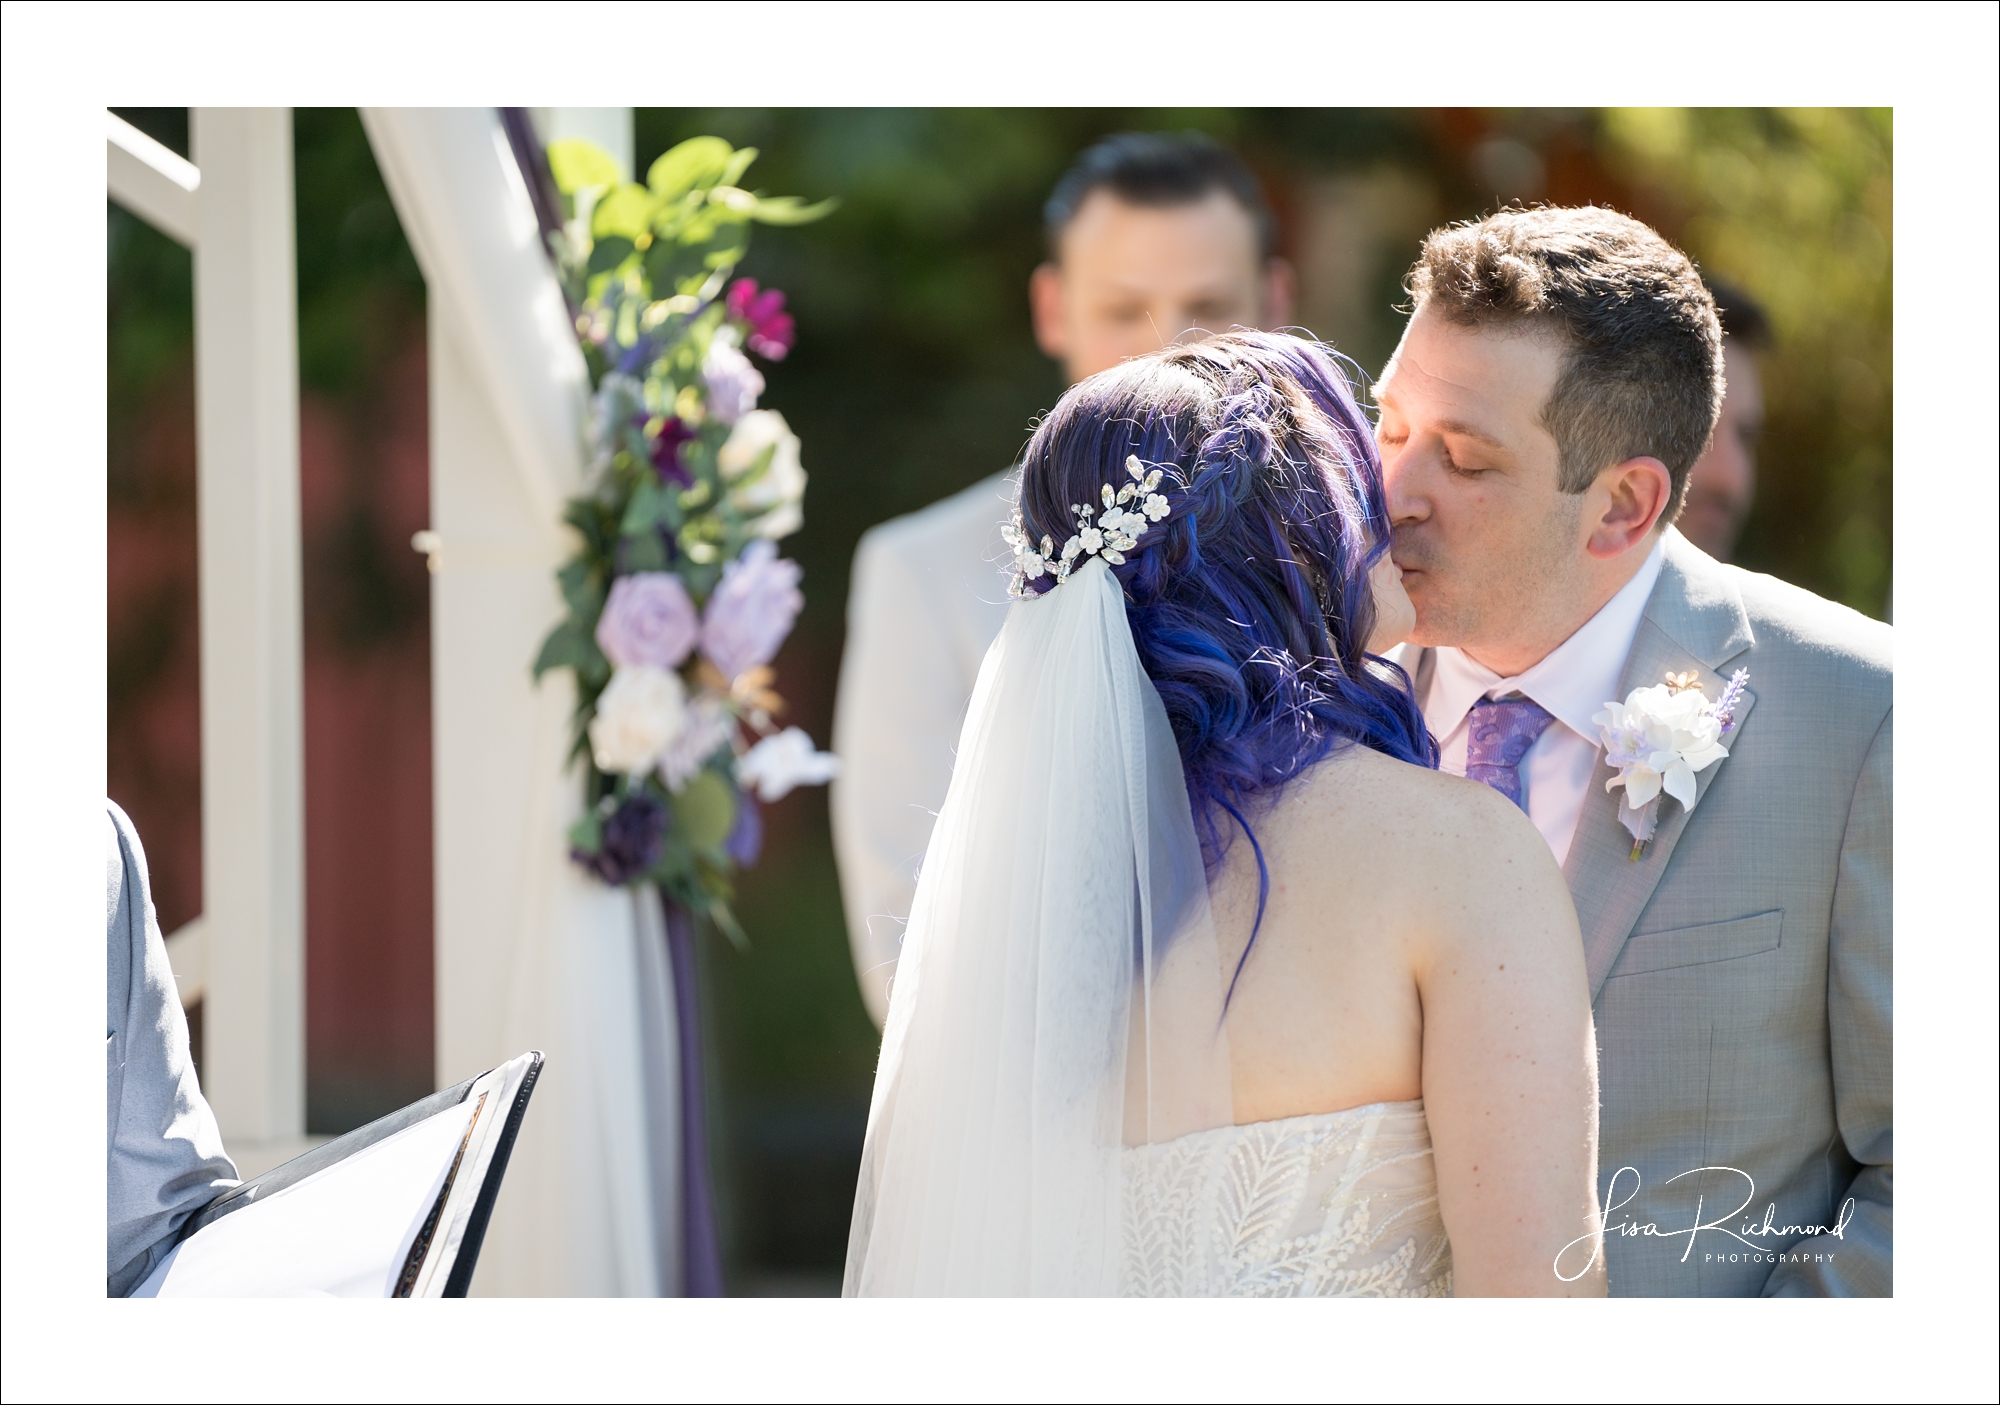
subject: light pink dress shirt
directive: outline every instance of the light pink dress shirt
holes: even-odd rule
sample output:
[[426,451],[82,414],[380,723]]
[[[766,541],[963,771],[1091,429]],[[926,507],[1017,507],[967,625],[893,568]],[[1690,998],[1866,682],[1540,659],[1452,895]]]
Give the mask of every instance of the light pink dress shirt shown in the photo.
[[1467,713],[1479,699],[1520,693],[1536,702],[1556,718],[1519,763],[1527,813],[1561,865],[1566,859],[1589,787],[1599,767],[1599,731],[1591,719],[1613,699],[1664,558],[1658,542],[1636,575],[1590,619],[1549,655],[1516,677],[1502,678],[1452,646],[1435,649],[1435,670],[1423,705],[1426,723],[1441,745],[1441,770],[1464,776],[1468,745]]

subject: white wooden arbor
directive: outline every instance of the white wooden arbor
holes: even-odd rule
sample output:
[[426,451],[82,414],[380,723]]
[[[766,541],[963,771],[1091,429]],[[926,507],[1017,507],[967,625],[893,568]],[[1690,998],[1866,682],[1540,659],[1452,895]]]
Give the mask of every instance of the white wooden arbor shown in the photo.
[[[563,834],[582,797],[563,766],[572,696],[565,678],[529,679],[535,648],[562,609],[551,573],[566,551],[559,503],[581,483],[585,371],[518,167],[493,109],[362,109],[362,119],[430,292],[431,529],[419,536],[432,564],[436,1073],[440,1087],[538,1046],[550,1057],[510,1167],[474,1292],[605,1295],[674,1292],[677,1280],[674,1022],[655,901],[586,882],[563,857]],[[302,676],[295,252],[290,109],[193,109],[191,163],[109,116],[108,187],[112,198],[195,251],[204,914],[169,940],[184,1000],[204,999],[203,1083],[231,1152],[247,1175],[291,1156],[304,1146]],[[543,137],[589,136],[631,169],[631,110],[535,109]]]
[[304,1133],[304,1106],[302,642],[295,249],[291,110],[286,108],[190,108],[192,163],[107,113],[109,197],[192,250],[194,271],[204,912],[169,940],[184,999],[204,1004],[203,1084],[227,1143],[247,1167],[274,1163],[297,1150]]

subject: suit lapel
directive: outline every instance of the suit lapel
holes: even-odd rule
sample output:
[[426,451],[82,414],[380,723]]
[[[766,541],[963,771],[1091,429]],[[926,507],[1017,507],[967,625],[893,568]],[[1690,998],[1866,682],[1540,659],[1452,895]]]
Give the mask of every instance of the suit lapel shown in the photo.
[[[1623,793],[1603,788],[1616,772],[1600,756],[1564,866],[1581,927],[1593,1003],[1664,873],[1691,814],[1671,797],[1662,799],[1655,835],[1637,860],[1631,858],[1632,838],[1617,817]],[[1695,671],[1705,694],[1713,700],[1727,683],[1719,669],[1754,643],[1739,595],[1727,572],[1670,528],[1665,562],[1621,675],[1618,697],[1662,681],[1669,672]],[[1718,773],[1730,763],[1724,758],[1697,775],[1697,807]],[[1739,739],[1756,699],[1747,689],[1737,711],[1732,740]]]

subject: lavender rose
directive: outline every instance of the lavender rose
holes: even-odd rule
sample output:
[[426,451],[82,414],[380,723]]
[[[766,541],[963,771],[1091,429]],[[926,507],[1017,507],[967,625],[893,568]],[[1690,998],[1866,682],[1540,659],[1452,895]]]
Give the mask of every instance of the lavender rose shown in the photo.
[[725,341],[717,340],[711,347],[702,367],[701,375],[708,392],[708,409],[711,416],[723,425],[732,425],[756,408],[757,399],[765,389],[765,379],[744,354]]
[[671,821],[671,811],[657,797],[643,791],[627,797],[603,823],[600,848],[595,854],[573,848],[571,858],[610,885],[624,885],[645,874],[660,858]]
[[646,572],[623,576],[614,581],[595,633],[596,642],[613,664],[621,668],[643,666],[674,669],[685,659],[696,643],[700,628],[694,607],[680,579],[668,572]]
[[791,629],[804,601],[798,586],[802,570],[795,562],[778,558],[774,543],[759,539],[747,546],[738,560],[726,564],[722,578],[708,602],[701,632],[701,650],[725,677],[732,680],[752,668],[769,662]]

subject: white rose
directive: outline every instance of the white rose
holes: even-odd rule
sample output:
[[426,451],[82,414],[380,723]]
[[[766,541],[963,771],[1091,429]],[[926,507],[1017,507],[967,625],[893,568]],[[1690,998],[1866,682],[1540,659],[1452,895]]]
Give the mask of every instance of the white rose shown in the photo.
[[768,466],[761,474],[730,489],[727,500],[740,514],[756,519],[756,535],[775,540],[796,531],[803,522],[801,504],[808,477],[802,466],[800,442],[779,411],[758,408],[741,416],[716,458],[723,479],[732,483],[747,476],[767,449],[772,452]]
[[608,773],[635,775],[649,771],[685,728],[687,708],[685,688],[677,672],[645,665],[618,669],[599,698],[595,716],[588,730],[597,767]]

